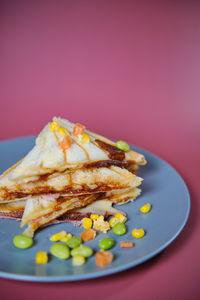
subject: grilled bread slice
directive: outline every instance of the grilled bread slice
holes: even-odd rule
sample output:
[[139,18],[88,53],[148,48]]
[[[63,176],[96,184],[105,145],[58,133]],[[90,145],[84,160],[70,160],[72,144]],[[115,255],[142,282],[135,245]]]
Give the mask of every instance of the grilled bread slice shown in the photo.
[[142,182],[143,178],[139,177],[125,169],[116,166],[112,166],[107,168],[100,168],[77,170],[70,172],[58,173],[54,173],[48,176],[41,176],[39,180],[22,183],[17,183],[11,180],[10,181],[8,177],[4,177],[4,186],[0,190],[0,202],[6,202],[13,201],[19,199],[25,199],[31,195],[37,195],[50,193],[55,194],[59,193],[65,195],[79,195],[83,194],[105,192],[115,190],[130,189],[139,186]]

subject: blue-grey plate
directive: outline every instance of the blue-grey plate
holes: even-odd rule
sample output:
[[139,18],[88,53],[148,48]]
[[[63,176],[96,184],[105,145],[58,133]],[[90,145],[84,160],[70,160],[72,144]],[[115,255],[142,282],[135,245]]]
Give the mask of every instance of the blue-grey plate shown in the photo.
[[[35,244],[29,249],[23,250],[15,248],[12,242],[14,236],[23,232],[16,220],[0,219],[0,276],[6,278],[29,281],[51,282],[72,281],[99,277],[108,275],[119,272],[143,263],[157,254],[167,247],[178,235],[182,230],[188,218],[190,209],[190,198],[188,190],[181,176],[167,163],[153,154],[138,148],[134,147],[135,150],[144,154],[148,162],[146,166],[139,168],[138,175],[144,178],[142,186],[142,193],[135,201],[117,207],[127,213],[128,218],[126,235],[120,237],[113,234],[112,230],[107,234],[115,240],[115,245],[112,251],[115,258],[111,265],[101,268],[95,265],[95,256],[88,258],[86,264],[82,266],[72,266],[72,259],[64,261],[51,257],[49,263],[45,265],[36,265],[35,260],[36,253],[39,251],[49,251],[51,244],[49,237],[54,233],[64,230],[78,236],[84,229],[78,228],[69,223],[65,223],[46,227],[37,232],[35,236]],[[34,137],[28,137],[11,140],[0,143],[0,171],[1,173],[24,156],[34,145]],[[146,231],[146,235],[141,239],[134,239],[131,234],[132,228],[142,228]],[[107,235],[100,232],[95,240],[85,243],[96,251],[98,251],[98,241]],[[122,240],[135,242],[135,247],[128,249],[120,249],[120,243]],[[147,214],[140,213],[140,207],[148,202],[152,204],[152,210]]]

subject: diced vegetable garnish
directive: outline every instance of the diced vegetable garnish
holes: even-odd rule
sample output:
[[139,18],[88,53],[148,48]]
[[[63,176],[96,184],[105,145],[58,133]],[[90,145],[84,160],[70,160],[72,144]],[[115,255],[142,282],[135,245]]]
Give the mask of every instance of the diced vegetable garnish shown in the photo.
[[92,220],[90,218],[86,218],[86,217],[82,219],[82,224],[83,228],[88,229],[90,229],[92,226]]
[[111,228],[112,228],[118,223],[125,223],[127,219],[123,214],[119,213],[116,213],[114,217],[110,219],[109,223]]
[[64,235],[64,237],[60,239],[60,241],[65,242],[66,242],[70,239],[72,238],[72,234],[71,233],[67,233],[65,237]]
[[82,143],[88,144],[90,141],[90,137],[86,134],[80,134],[79,137],[79,141]]
[[113,233],[117,235],[124,235],[126,232],[126,227],[124,223],[120,223],[120,222],[116,224],[113,228]]
[[73,237],[66,242],[66,245],[71,248],[75,248],[80,246],[82,243],[82,241],[80,237],[77,237],[75,236]]
[[145,233],[144,229],[133,229],[132,232],[132,236],[136,238],[140,238],[144,237]]
[[21,249],[25,249],[30,248],[33,244],[33,239],[30,237],[29,237],[22,235],[16,235],[13,240],[13,242],[15,246],[16,247]]
[[116,217],[118,219],[120,223],[124,223],[128,220],[127,219],[124,215],[120,213],[116,213],[115,215],[115,219]]
[[119,219],[114,217],[110,219],[109,222],[110,227],[113,228],[118,222],[119,224]]
[[81,245],[80,247],[77,247],[72,250],[71,253],[72,256],[81,255],[87,258],[88,257],[92,256],[93,252],[93,249],[89,247]]
[[125,152],[129,151],[130,149],[129,145],[125,142],[120,140],[121,141],[117,141],[116,143],[116,147],[121,150]]
[[85,264],[85,263],[86,260],[84,256],[80,255],[77,255],[73,256],[72,260],[72,264],[75,266],[80,266],[84,264]]
[[35,260],[36,264],[46,264],[48,261],[48,256],[47,252],[43,251],[39,251],[36,255],[36,256]]
[[90,240],[93,240],[94,239],[96,235],[96,231],[90,228],[90,229],[85,230],[80,236],[83,241],[86,242]]
[[62,127],[61,126],[58,130],[58,131],[60,134],[66,136],[64,135],[69,135],[70,134],[68,130],[66,128]]
[[51,241],[55,242],[59,241],[67,235],[66,231],[63,230],[63,231],[57,233],[51,236],[50,239]]
[[146,204],[140,208],[140,211],[143,213],[148,213],[151,209],[151,205],[152,204],[148,203]]
[[69,258],[70,256],[70,251],[68,246],[64,244],[58,243],[55,244],[54,243],[50,249],[50,253],[60,259],[65,260]]
[[74,125],[73,132],[73,133],[77,138],[81,133],[82,135],[85,129],[85,126],[81,124],[77,123]]
[[96,260],[95,260],[97,265],[101,267],[103,267],[112,263],[114,257],[112,253],[113,252],[107,251],[100,251],[96,253]]
[[103,238],[103,239],[99,241],[99,248],[103,250],[107,250],[113,247],[114,243],[114,240],[113,239],[109,237],[107,237]]
[[71,147],[72,143],[72,142],[69,136],[65,136],[62,141],[61,143],[60,141],[60,147],[64,150],[62,151],[69,149]]
[[57,130],[58,130],[59,126],[60,125],[56,122],[51,122],[49,125],[50,130],[54,131],[53,132]]
[[97,220],[99,216],[98,214],[91,214],[90,217],[92,220]]
[[121,247],[122,248],[133,248],[134,247],[134,243],[133,242],[121,241],[121,245],[120,243]]

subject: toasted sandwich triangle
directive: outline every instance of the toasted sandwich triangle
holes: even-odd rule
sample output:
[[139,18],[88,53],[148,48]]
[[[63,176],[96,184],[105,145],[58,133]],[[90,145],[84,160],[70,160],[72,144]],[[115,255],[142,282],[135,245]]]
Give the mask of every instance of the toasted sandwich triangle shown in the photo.
[[[104,161],[102,162],[108,161],[112,164],[114,160],[122,163],[123,162],[129,161],[129,164],[145,164],[146,162],[144,156],[131,150],[125,153],[115,147],[115,143],[103,137],[86,130],[86,132],[90,138],[89,143],[82,143],[78,137],[73,134],[73,130],[74,124],[66,120],[58,118],[53,119],[59,124],[60,128],[64,128],[68,131],[72,144],[69,149],[63,150],[60,145],[63,139],[63,135],[58,131],[52,131],[50,128],[50,124],[48,123],[37,137],[36,142],[32,150],[17,164],[7,172],[3,174],[11,180],[16,181],[22,180],[24,181],[37,180],[40,175],[48,174],[55,171],[59,172],[68,169],[82,168],[86,164],[87,166],[92,163]],[[0,185],[4,178],[0,177]]]

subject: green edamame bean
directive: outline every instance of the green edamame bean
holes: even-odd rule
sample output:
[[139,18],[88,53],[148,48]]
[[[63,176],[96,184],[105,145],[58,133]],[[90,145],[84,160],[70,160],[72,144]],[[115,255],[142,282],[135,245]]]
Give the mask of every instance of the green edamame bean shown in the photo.
[[112,238],[108,237],[105,238],[99,241],[99,248],[103,250],[107,250],[113,247],[114,243],[114,240]]
[[124,235],[126,232],[126,227],[124,223],[117,223],[113,228],[113,233],[117,235]]
[[52,245],[50,249],[50,253],[60,259],[64,260],[69,258],[70,256],[70,250],[68,246],[64,244],[58,243],[56,243]]
[[78,255],[80,255],[87,258],[88,257],[90,257],[93,253],[93,249],[89,247],[81,245],[80,247],[75,248],[71,251],[71,255],[73,256]]
[[13,242],[15,246],[16,247],[21,249],[25,249],[30,248],[33,244],[33,239],[30,237],[29,237],[22,235],[16,235],[13,240]]
[[67,246],[71,248],[75,248],[80,246],[82,243],[82,241],[80,237],[73,237],[69,239],[66,243]]
[[126,152],[127,151],[131,150],[130,149],[129,145],[125,142],[120,140],[121,141],[117,141],[116,143],[116,147],[121,150]]

